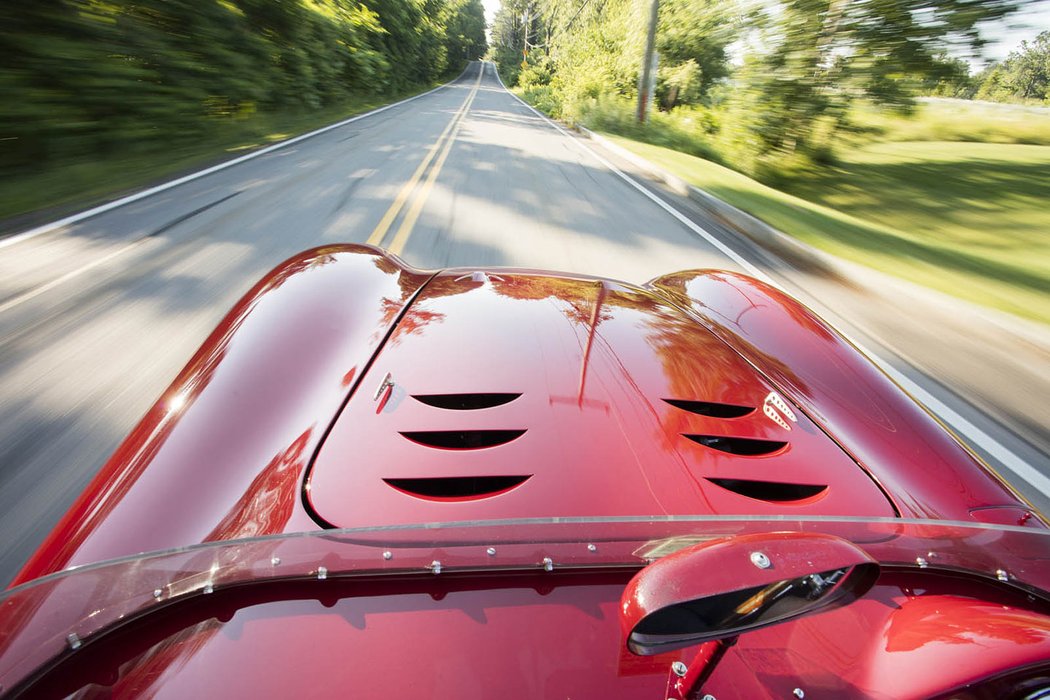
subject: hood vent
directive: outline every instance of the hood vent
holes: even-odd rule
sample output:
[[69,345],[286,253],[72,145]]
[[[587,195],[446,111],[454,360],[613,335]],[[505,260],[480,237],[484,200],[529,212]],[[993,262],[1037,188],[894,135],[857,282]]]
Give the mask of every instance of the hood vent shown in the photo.
[[743,456],[763,456],[772,454],[784,448],[787,442],[738,437],[684,434],[684,437],[707,447],[731,454]]
[[413,395],[414,399],[432,407],[451,410],[475,410],[495,407],[506,404],[520,397],[521,393],[462,393],[460,394],[447,394]]
[[754,412],[754,407],[710,402],[674,399],[664,399],[665,402],[680,409],[700,415],[718,418],[738,418]]
[[527,430],[464,430],[462,431],[413,431],[403,432],[399,434],[412,441],[430,447],[445,449],[460,450],[478,449],[499,446],[510,442],[524,434]]
[[382,480],[395,489],[412,496],[429,500],[469,500],[486,498],[501,494],[517,487],[529,479],[532,475],[518,475],[514,476],[449,477],[429,478],[388,478]]
[[754,480],[715,478],[708,477],[707,481],[738,494],[753,499],[774,502],[784,502],[799,501],[811,498],[826,491],[827,485],[812,485]]

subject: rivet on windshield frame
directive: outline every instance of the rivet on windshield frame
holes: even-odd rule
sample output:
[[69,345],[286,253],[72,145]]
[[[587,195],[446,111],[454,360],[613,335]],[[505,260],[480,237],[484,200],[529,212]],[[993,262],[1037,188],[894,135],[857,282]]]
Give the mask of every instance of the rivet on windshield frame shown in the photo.
[[702,696],[701,700],[716,700],[715,696],[714,696],[710,694],[704,694],[706,695]]
[[927,568],[928,564],[927,560],[920,556],[921,557],[916,557],[915,561],[917,565],[921,568]]
[[327,579],[328,571],[326,567],[322,566],[317,569],[317,580],[323,580]]
[[673,673],[679,677],[683,677],[687,674],[688,668],[686,664],[681,661],[677,661],[672,663],[671,670],[672,668]]
[[204,585],[203,590],[203,594],[210,594],[214,592],[213,584],[209,582]]
[[71,650],[76,650],[82,645],[81,641],[76,633],[69,633],[66,638],[67,643]]
[[162,597],[163,593],[162,589],[158,588],[153,590],[153,596],[155,599],[159,599]]
[[384,551],[382,555],[384,560],[388,560],[392,559],[393,555],[391,551]]
[[554,568],[554,563],[550,557],[545,557],[542,561],[543,567],[545,571],[552,571]]
[[281,559],[277,556],[273,556],[271,559],[271,563],[273,566],[277,566],[281,563]]
[[596,552],[598,547],[594,544],[592,543],[587,545],[587,547],[588,551],[592,552]]
[[996,576],[999,581],[1006,582],[1009,580],[1009,575],[1006,570],[1001,569],[996,570]]
[[795,688],[793,691],[793,695],[801,700],[805,695],[804,691],[800,688]]
[[771,562],[768,556],[761,552],[752,552],[750,556],[751,561],[758,569],[767,569],[771,567]]
[[440,574],[442,570],[442,564],[439,560],[435,560],[431,562],[430,568],[435,575]]
[[489,556],[495,556],[497,552],[495,548],[493,547],[488,547],[486,550],[486,554]]

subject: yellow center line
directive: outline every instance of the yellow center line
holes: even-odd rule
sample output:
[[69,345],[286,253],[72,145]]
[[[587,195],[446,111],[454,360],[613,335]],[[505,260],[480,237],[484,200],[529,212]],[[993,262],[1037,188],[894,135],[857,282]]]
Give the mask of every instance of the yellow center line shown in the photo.
[[430,148],[426,156],[400,191],[397,196],[367,240],[368,244],[379,245],[418,183],[426,169],[450,134],[456,127],[472,102],[480,84],[484,69],[482,65],[477,79],[469,95],[436,141]]
[[429,173],[420,191],[404,219],[388,249],[393,254],[400,255],[422,210],[429,196],[430,191],[449,154],[464,120],[466,114],[478,90],[483,71],[483,67],[481,72],[466,105],[467,109],[461,114],[438,159]]

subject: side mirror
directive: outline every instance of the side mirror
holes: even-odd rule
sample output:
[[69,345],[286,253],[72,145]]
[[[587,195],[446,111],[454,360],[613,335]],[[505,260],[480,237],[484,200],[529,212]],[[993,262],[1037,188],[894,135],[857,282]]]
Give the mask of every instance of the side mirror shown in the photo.
[[878,578],[879,565],[855,544],[831,535],[792,532],[733,536],[692,546],[662,558],[640,571],[628,584],[621,598],[621,624],[628,648],[636,655],[653,655],[711,641],[735,637],[744,632],[790,620],[800,616],[846,604],[865,594]]

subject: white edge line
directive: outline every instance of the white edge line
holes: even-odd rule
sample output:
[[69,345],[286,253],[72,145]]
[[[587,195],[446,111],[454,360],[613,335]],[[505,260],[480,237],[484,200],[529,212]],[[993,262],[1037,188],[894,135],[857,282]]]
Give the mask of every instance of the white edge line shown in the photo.
[[[1050,495],[1050,479],[1016,455],[988,434],[893,367],[889,363],[841,330],[836,329],[843,337],[865,355],[915,400],[946,422],[957,432],[992,456],[1005,467],[1045,495]],[[753,264],[748,261],[671,206],[572,135],[559,124],[537,110],[507,88],[496,70],[496,76],[504,90],[534,113],[663,209],[695,233],[703,238],[755,277],[779,289],[786,291],[782,286]]]
[[27,231],[0,239],[0,249],[28,239],[72,224],[203,177],[299,142],[426,96],[447,87],[464,75],[467,71],[466,68],[457,78],[423,93],[372,110],[298,136],[277,143],[247,154],[133,194],[31,229]]

